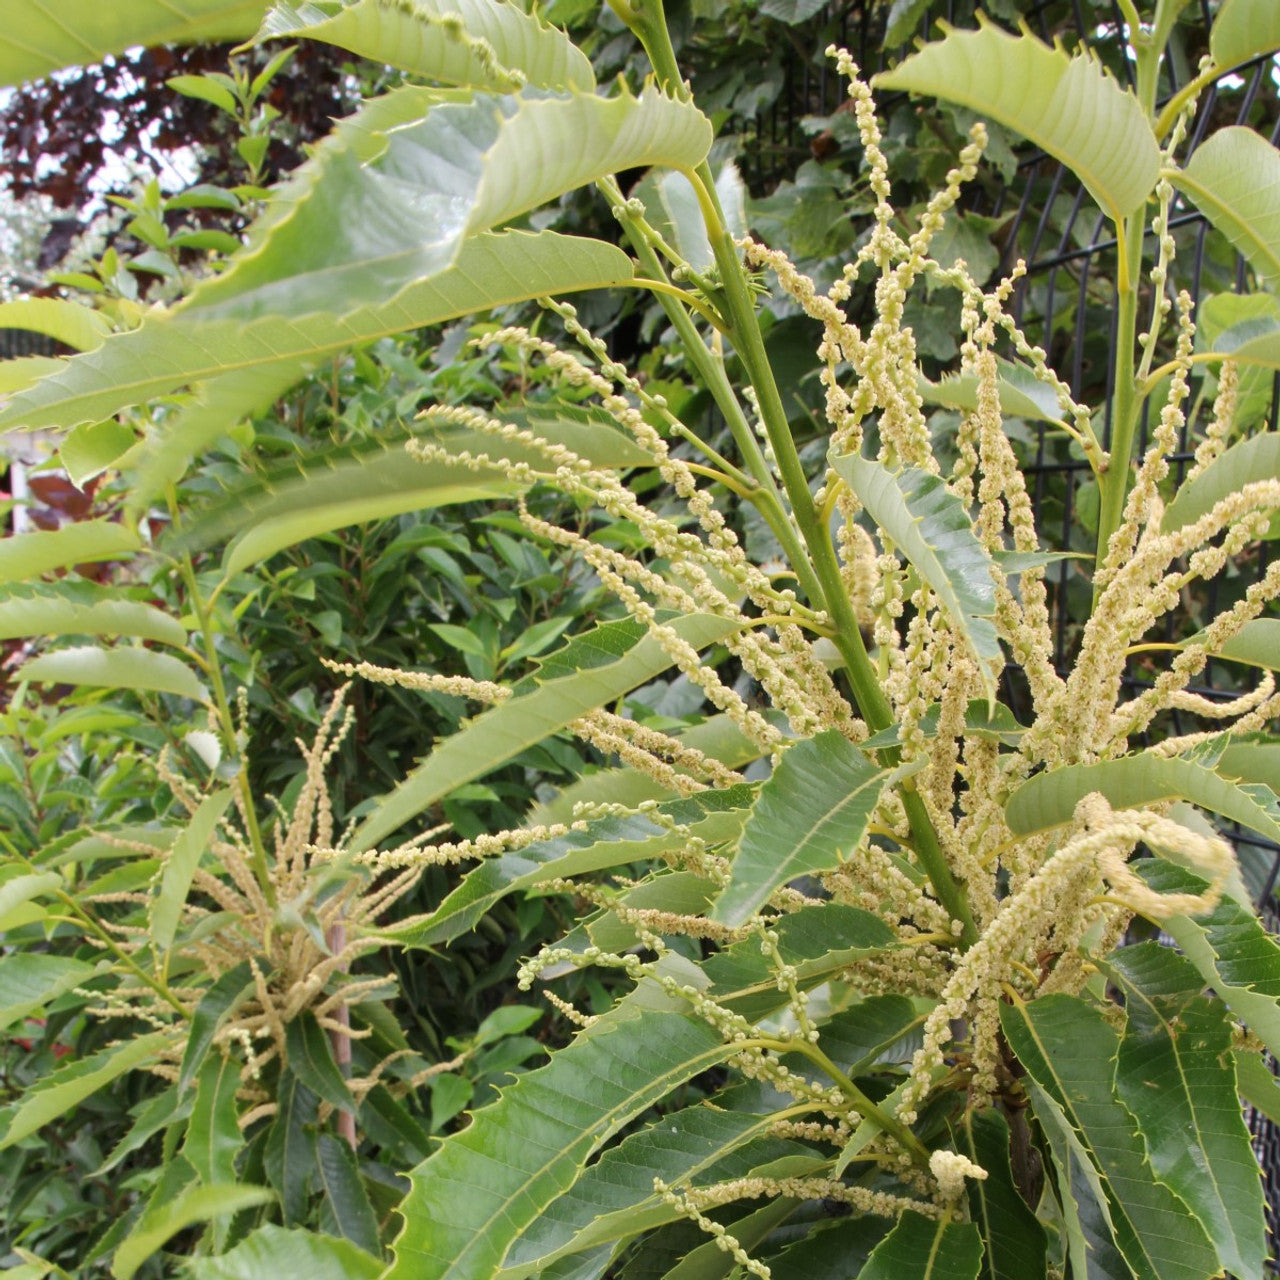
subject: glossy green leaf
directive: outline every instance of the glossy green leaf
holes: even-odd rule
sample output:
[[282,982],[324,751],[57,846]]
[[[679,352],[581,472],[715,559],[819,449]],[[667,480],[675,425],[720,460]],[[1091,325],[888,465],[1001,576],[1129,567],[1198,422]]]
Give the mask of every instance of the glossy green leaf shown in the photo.
[[1101,1180],[1109,1208],[1117,1246],[1137,1276],[1157,1280],[1204,1280],[1218,1271],[1220,1265],[1207,1234],[1185,1205],[1164,1183],[1154,1178],[1134,1119],[1112,1090],[1120,1037],[1098,1010],[1072,996],[1053,994],[1022,1005],[1001,1005],[1001,1026],[1021,1064],[1064,1113],[1080,1137]]
[[0,0],[0,85],[17,85],[67,66],[101,61],[105,55],[121,52],[132,46],[225,40],[251,35],[269,0],[185,0],[179,5],[162,0],[132,0],[126,5],[79,5],[70,13],[56,0]]
[[44,1125],[68,1112],[94,1093],[125,1073],[138,1067],[171,1039],[167,1032],[156,1032],[114,1045],[63,1066],[26,1088],[19,1099],[0,1113],[0,1151],[35,1133]]
[[1134,1280],[1134,1273],[1116,1248],[1107,1195],[1100,1175],[1082,1141],[1052,1097],[1030,1077],[1025,1077],[1024,1083],[1035,1119],[1046,1139],[1048,1159],[1056,1182],[1056,1197],[1062,1231],[1065,1237],[1064,1252],[1072,1268],[1071,1275],[1087,1276],[1091,1280]]
[[1257,56],[1280,48],[1280,10],[1269,0],[1224,0],[1214,20],[1210,35],[1210,51],[1217,66],[1223,69],[1230,68]]
[[[0,329],[17,329],[41,333],[79,351],[92,350],[99,346],[111,330],[110,322],[102,313],[79,303],[51,298],[27,298],[0,303]],[[0,36],[0,61],[4,57],[3,40]]]
[[[1228,448],[1197,476],[1183,485],[1166,510],[1162,527],[1165,532],[1173,532],[1195,522],[1210,512],[1218,502],[1237,493],[1250,482],[1280,478],[1280,433],[1261,433]],[[1273,522],[1271,536],[1280,536],[1280,528]]]
[[69,524],[55,531],[24,533],[11,536],[0,542],[0,583],[20,582],[37,578],[47,573],[81,564],[114,559],[127,559],[142,546],[141,539],[136,531],[111,521],[95,520]]
[[158,891],[150,913],[150,937],[157,954],[166,953],[172,945],[195,871],[233,797],[233,791],[229,786],[211,794],[202,801],[166,856]]
[[286,1024],[286,1059],[289,1069],[306,1088],[331,1105],[341,1110],[350,1110],[353,1105],[346,1083],[334,1059],[328,1035],[320,1026],[313,1014],[304,1010]]
[[983,1252],[982,1241],[976,1224],[932,1219],[913,1211],[906,1211],[884,1239],[873,1250],[867,1262],[858,1274],[858,1280],[903,1280],[908,1276],[915,1280],[978,1280]]
[[774,891],[797,877],[832,870],[850,856],[865,833],[866,826],[891,776],[837,730],[827,730],[815,737],[790,746],[760,790],[746,822],[731,869],[731,879],[715,903],[711,918],[736,927],[749,919],[765,905]]
[[198,1072],[218,1030],[238,1005],[253,990],[254,982],[250,961],[245,960],[221,974],[200,998],[191,1020],[179,1073],[178,1086],[179,1095],[185,1091]]
[[97,972],[94,965],[68,957],[25,951],[15,951],[0,956],[0,1031],[35,1013],[72,988],[82,985]]
[[760,1165],[791,1156],[809,1156],[813,1153],[800,1144],[771,1137],[776,1117],[709,1108],[699,1105],[665,1116],[606,1152],[514,1242],[495,1280],[521,1280],[563,1257],[609,1242],[617,1242],[678,1219],[678,1214],[654,1189],[655,1176],[672,1186],[698,1186],[750,1175]]
[[1280,152],[1255,130],[1241,126],[1230,126],[1213,132],[1194,152],[1183,169],[1170,172],[1170,179],[1251,264],[1263,284],[1273,291],[1280,289]]
[[158,651],[126,647],[104,648],[81,646],[52,651],[30,660],[19,669],[19,678],[48,684],[67,684],[168,693],[200,702],[208,702],[209,695],[197,677],[182,660]]
[[215,1257],[192,1257],[185,1263],[196,1280],[268,1280],[272,1278],[298,1277],[307,1280],[375,1280],[382,1269],[382,1262],[348,1241],[303,1230],[267,1225],[257,1229],[228,1253]]
[[[621,284],[634,277],[631,262],[617,247],[602,242],[547,232],[515,231],[469,237],[451,267],[428,279],[412,281],[392,298],[376,290],[355,290],[344,313],[320,312],[294,319],[273,315],[250,323],[205,320],[187,313],[153,312],[138,330],[110,337],[99,350],[55,364],[47,377],[11,400],[0,414],[0,431],[16,427],[68,426],[101,417],[199,381],[224,377],[210,412],[243,375],[272,366],[328,357],[360,342],[404,332],[534,296],[555,295]],[[244,415],[240,397],[221,426],[211,416],[199,432],[207,442]],[[79,556],[61,563],[116,556],[115,551]],[[177,445],[169,465],[185,461]],[[253,383],[251,401],[260,394],[261,384]],[[136,534],[125,549],[138,547]],[[1,574],[8,556],[0,556]]]
[[891,1223],[868,1214],[820,1225],[809,1231],[779,1254],[768,1259],[773,1280],[846,1280],[864,1266],[871,1252],[887,1233]]
[[[1274,670],[1280,670],[1280,619],[1261,618],[1248,621],[1237,634],[1213,650],[1213,656],[1219,658]],[[1197,637],[1193,637],[1184,643],[1191,644]]]
[[316,1169],[318,1185],[324,1195],[327,1210],[342,1237],[357,1245],[371,1255],[381,1258],[377,1220],[361,1178],[355,1154],[347,1141],[324,1132],[319,1136]]
[[1194,965],[1167,947],[1148,942],[1116,950],[1103,969],[1124,994],[1127,1019],[1118,1054],[1116,1084],[1118,1096],[1137,1120],[1153,1171],[1184,1201],[1205,1228],[1227,1270],[1238,1276],[1260,1275],[1267,1255],[1265,1216],[1260,1171],[1240,1109],[1233,1074],[1229,1068],[1232,1030],[1224,1005],[1201,997],[1204,982]]
[[64,582],[50,584],[32,584],[10,590],[0,604],[0,639],[29,636],[129,635],[180,647],[187,643],[187,631],[176,619],[156,608],[125,596],[119,592],[92,584]]
[[942,480],[914,467],[894,472],[879,463],[852,454],[828,459],[831,465],[849,485],[875,522],[933,591],[958,633],[965,638],[979,661],[989,701],[995,702],[995,675],[1004,661],[993,620],[995,611],[995,582],[992,561],[979,541],[963,502],[947,490]]
[[[1174,916],[1160,923],[1199,972],[1203,980],[1275,1053],[1280,1052],[1280,949],[1252,912],[1226,897],[1210,912],[1196,917]],[[1157,892],[1202,892],[1206,882],[1189,871],[1158,859],[1143,859],[1133,865],[1136,871]]]
[[[346,3],[278,3],[265,18],[257,39],[302,37],[331,43],[378,63],[391,65],[409,73],[445,83],[508,91],[518,86],[506,72],[515,71],[529,84],[545,88],[594,89],[595,81],[589,60],[564,34],[514,5],[486,0],[356,0]],[[474,46],[477,39],[485,41],[489,50],[487,58]],[[461,21],[463,33],[446,24]]]
[[494,98],[412,88],[395,90],[333,136],[284,188],[243,252],[226,272],[203,283],[184,306],[184,314],[255,319],[273,313],[296,316],[331,309],[333,298],[392,297],[412,282],[438,276],[452,265],[465,238],[493,228],[558,196],[620,170],[657,164],[690,167],[703,159],[711,142],[711,125],[692,104],[670,99],[650,86],[638,98],[625,93],[608,99],[586,94]]
[[169,1238],[191,1225],[271,1202],[276,1198],[268,1189],[243,1184],[206,1186],[197,1184],[187,1187],[176,1196],[145,1216],[143,1229],[135,1229],[116,1252],[111,1271],[114,1280],[130,1280],[142,1264],[164,1245]]
[[[700,1236],[702,1242],[685,1254],[676,1266],[666,1272],[663,1280],[726,1280],[738,1271],[733,1256],[713,1239]],[[731,1222],[731,1232],[741,1247],[749,1253],[756,1249],[796,1211],[801,1202],[787,1197],[779,1197]]]
[[318,1101],[317,1096],[299,1082],[293,1071],[282,1071],[277,1091],[277,1112],[269,1130],[263,1152],[263,1166],[267,1179],[279,1195],[285,1226],[293,1225],[304,1220],[317,1160],[317,1139],[316,1128]]
[[[350,838],[348,848],[358,851],[370,848],[452,790],[492,770],[586,712],[607,703],[656,677],[671,666],[673,661],[654,637],[638,624],[627,621],[603,625],[565,648],[589,656],[591,665],[579,670],[554,655],[542,664],[538,682],[527,682],[513,697],[470,721],[464,729],[441,743],[398,788],[383,798]],[[699,650],[732,633],[741,623],[710,615],[690,615],[667,623],[683,639]]]
[[1050,47],[1028,33],[1014,37],[985,21],[976,31],[948,30],[943,39],[926,45],[890,71],[879,74],[872,83],[877,87],[930,95],[957,103],[1028,138],[1075,173],[1114,222],[1141,208],[1157,184],[1161,155],[1151,128],[1137,99],[1118,84],[1097,59],[1081,54],[1071,58],[1061,46]]
[[1006,804],[1006,819],[1015,835],[1030,834],[1069,822],[1080,799],[1092,792],[1100,792],[1115,809],[1145,807],[1162,801],[1181,799],[1249,828],[1272,840],[1280,840],[1280,810],[1275,794],[1262,786],[1234,783],[1213,770],[1189,759],[1143,753],[1094,764],[1063,767],[1039,774],[1017,789]]
[[981,1111],[967,1109],[957,1124],[957,1149],[987,1171],[986,1180],[971,1179],[966,1183],[971,1220],[979,1225],[985,1249],[979,1274],[982,1280],[1045,1280],[1047,1273],[1047,1242],[1044,1230],[1019,1192],[1010,1162],[1010,1128],[1001,1111],[991,1108]]
[[680,1084],[725,1059],[733,1050],[705,1023],[688,1015],[648,979],[556,1054],[547,1066],[521,1076],[491,1105],[475,1113],[468,1127],[452,1135],[411,1176],[412,1187],[401,1208],[405,1226],[395,1245],[395,1259],[387,1280],[491,1280],[511,1245],[574,1183],[591,1154],[608,1138]]
[[135,1118],[127,1133],[113,1148],[110,1154],[95,1171],[95,1176],[100,1177],[117,1167],[130,1155],[142,1148],[155,1134],[185,1122],[191,1113],[194,1101],[193,1093],[181,1099],[175,1087],[167,1089],[135,1108]]
[[[778,936],[778,950],[783,962],[794,969],[796,985],[804,990],[832,977],[863,956],[892,949],[899,944],[889,924],[870,912],[836,902],[806,908],[781,916],[771,927]],[[776,969],[760,949],[758,938],[748,938],[710,956],[701,966],[718,1001],[750,1019],[758,1019],[787,1003],[786,991],[779,990]]]
[[[648,815],[636,813],[592,820],[578,828],[484,861],[471,870],[430,916],[388,929],[385,935],[404,946],[430,946],[450,941],[469,929],[497,902],[508,894],[556,878],[584,874],[659,856],[663,851],[681,846],[687,837]],[[722,791],[709,791],[661,806],[664,819],[687,825],[692,833],[713,843],[737,832],[752,796],[751,787],[741,786]]]
[[239,1109],[236,1096],[240,1085],[240,1063],[230,1055],[216,1054],[207,1058],[197,1081],[193,1105],[181,1153],[190,1163],[204,1185],[230,1184],[236,1182],[236,1158],[244,1144],[244,1137],[238,1125]]

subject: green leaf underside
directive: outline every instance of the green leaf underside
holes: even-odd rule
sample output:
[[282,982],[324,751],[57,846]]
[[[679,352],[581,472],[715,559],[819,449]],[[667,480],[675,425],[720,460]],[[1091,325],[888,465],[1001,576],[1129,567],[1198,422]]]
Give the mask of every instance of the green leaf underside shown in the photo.
[[[348,847],[355,851],[368,849],[452,790],[488,772],[557,731],[585,712],[607,703],[658,676],[673,663],[656,638],[635,622],[605,624],[559,652],[573,654],[571,661],[553,655],[540,666],[539,681],[523,681],[512,698],[472,719],[464,729],[443,741],[399,787],[389,794],[351,836]],[[727,636],[741,625],[740,621],[708,615],[691,615],[666,622],[681,638],[699,650]],[[591,654],[595,664],[577,669]]]
[[[1280,671],[1280,619],[1254,619],[1244,625],[1238,633],[1212,651],[1213,657]],[[1197,637],[1193,637],[1183,643],[1189,645],[1196,642]]]
[[[596,81],[588,58],[562,33],[512,5],[470,0],[358,0],[339,9],[312,3],[277,3],[264,20],[256,40],[302,37],[331,43],[378,63],[441,82],[503,91],[513,86],[503,70],[519,70],[531,86],[593,90]],[[486,40],[501,71],[477,55],[472,44],[449,33],[441,18],[461,19],[468,37]]]
[[142,546],[141,539],[136,531],[111,521],[95,520],[70,524],[56,531],[24,533],[11,536],[0,542],[0,584],[30,580],[50,572],[79,564],[129,557]]
[[38,1011],[74,987],[82,985],[96,972],[92,964],[66,957],[22,951],[0,956],[0,1030]]
[[[428,946],[450,941],[471,928],[495,903],[508,894],[553,879],[607,869],[658,856],[667,849],[681,846],[687,837],[640,813],[588,821],[585,826],[482,862],[470,872],[429,917],[388,929],[385,935],[404,946]],[[736,833],[754,792],[746,785],[708,792],[661,806],[665,818],[688,826],[692,833],[711,842]]]
[[[674,798],[675,793],[665,788],[640,770],[625,766],[602,769],[583,776],[563,788],[550,801],[533,806],[527,820],[532,824],[572,821],[574,806],[580,802],[614,802],[634,806],[648,799],[664,800]],[[685,746],[698,750],[734,770],[762,756],[762,748],[739,730],[726,715],[716,714],[697,724],[673,733]]]
[[[1000,408],[1005,416],[1060,426],[1065,425],[1061,406],[1053,389],[1038,380],[1027,366],[998,360],[1000,375],[998,387]],[[977,411],[979,382],[976,374],[965,372],[946,376],[935,384],[920,374],[917,389],[925,402],[947,408],[972,412]]]
[[[1280,433],[1262,433],[1231,446],[1190,481],[1184,484],[1166,510],[1161,529],[1166,532],[1174,532],[1195,522],[1210,512],[1217,503],[1236,494],[1251,482],[1280,478]],[[1280,531],[1273,523],[1272,535],[1280,535]]]
[[1280,48],[1280,9],[1270,0],[1225,0],[1214,20],[1210,35],[1210,51],[1217,66],[1224,69],[1235,66],[1256,56]]
[[[468,238],[451,267],[430,279],[413,281],[392,297],[358,289],[351,300],[357,305],[341,314],[321,311],[297,318],[270,316],[256,321],[208,320],[186,312],[152,314],[139,330],[111,336],[98,350],[60,363],[56,371],[13,399],[0,414],[0,431],[17,427],[67,426],[99,418],[193,383],[291,361],[315,361],[376,338],[396,335],[523,299],[621,285],[634,278],[630,259],[612,244],[550,232],[507,231]],[[230,428],[241,414],[238,408],[224,424]],[[128,549],[139,545],[135,534]]]
[[906,1211],[889,1233],[873,1250],[866,1264],[858,1274],[858,1280],[958,1280],[978,1280],[983,1252],[982,1241],[976,1224],[934,1220],[914,1211]]
[[1021,1006],[1001,1005],[1001,1025],[1019,1061],[1065,1114],[1087,1150],[1101,1180],[1110,1213],[1116,1244],[1137,1277],[1153,1280],[1200,1280],[1219,1271],[1219,1261],[1200,1223],[1168,1186],[1154,1178],[1132,1116],[1112,1092],[1120,1037],[1097,1010],[1072,996],[1051,994]]
[[[189,402],[167,416],[149,433],[144,449],[131,460],[130,490],[127,510],[140,515],[171,484],[176,484],[185,474],[189,464],[242,421],[267,408],[305,374],[309,361],[283,359],[274,363],[239,369],[196,383]],[[180,512],[184,520],[190,513]]]
[[649,979],[555,1055],[548,1065],[522,1076],[411,1174],[411,1189],[401,1208],[406,1225],[395,1245],[395,1260],[387,1280],[491,1280],[510,1247],[553,1201],[572,1186],[591,1153],[619,1129],[685,1081],[733,1053],[712,1028],[675,1007]]
[[1153,1170],[1196,1213],[1227,1269],[1237,1276],[1261,1275],[1267,1252],[1264,1202],[1260,1172],[1240,1108],[1231,1061],[1232,1028],[1223,1006],[1200,996],[1204,983],[1195,966],[1168,947],[1150,941],[1116,950],[1104,969],[1124,992],[1127,1023],[1119,1049],[1116,1079],[1118,1096],[1137,1120]]
[[1231,125],[1213,132],[1194,152],[1183,169],[1170,172],[1171,180],[1249,262],[1265,286],[1273,291],[1280,289],[1280,151],[1251,129]]
[[183,0],[181,5],[161,0],[132,0],[124,5],[79,6],[72,20],[58,0],[0,0],[0,34],[0,52],[0,85],[16,85],[69,65],[99,62],[105,55],[121,52],[132,46],[225,40],[249,36],[259,22],[269,0]]
[[[985,700],[971,700],[966,707],[964,733],[977,738],[993,739],[1010,746],[1015,746],[1027,728],[1016,720],[1011,709],[1002,703],[995,703],[994,715],[990,706]],[[880,750],[901,745],[900,726],[894,725],[873,735],[859,745],[863,751]],[[938,704],[931,704],[917,724],[927,740],[936,737],[941,710]]]
[[980,1274],[984,1280],[1045,1280],[1047,1265],[1047,1242],[1044,1230],[1018,1190],[1011,1169],[1009,1124],[996,1108],[982,1111],[966,1110],[958,1125],[958,1149],[989,1173],[987,1179],[967,1181],[969,1209],[972,1220],[980,1226],[985,1246]]
[[[110,322],[103,314],[79,303],[49,298],[24,298],[0,304],[0,329],[17,329],[41,333],[80,351],[97,348],[111,330]],[[3,41],[0,37],[0,57],[3,57]]]
[[375,1280],[383,1268],[382,1262],[348,1241],[303,1230],[267,1225],[259,1228],[228,1252],[213,1258],[192,1257],[187,1264],[196,1280],[261,1280],[272,1277],[282,1280],[295,1276],[301,1280]]
[[977,31],[948,30],[942,40],[930,43],[892,70],[875,76],[874,86],[930,95],[957,102],[1027,138],[1072,170],[1114,222],[1142,207],[1157,183],[1160,167],[1159,146],[1136,98],[1105,72],[1097,60],[1084,55],[1070,57],[1062,48],[1051,48],[1029,34],[1014,37],[985,21]]
[[[1161,922],[1162,929],[1171,936],[1205,981],[1236,1015],[1250,1027],[1274,1053],[1280,1053],[1280,949],[1252,912],[1226,897],[1210,912],[1196,917],[1174,916]],[[1182,868],[1155,858],[1135,861],[1134,868],[1150,887],[1161,893],[1202,892],[1207,882]]]
[[[718,888],[714,883],[689,871],[671,871],[664,868],[614,896],[613,901],[627,908],[642,910],[652,909],[684,915],[700,915],[709,907]],[[636,925],[624,922],[614,911],[603,908],[580,921],[557,945],[578,955],[593,945],[606,952],[619,954],[640,945],[640,939]],[[573,966],[568,962],[543,969],[543,977],[548,980],[565,975]]]
[[1089,765],[1068,766],[1037,775],[1017,789],[1006,804],[1006,818],[1012,831],[1021,836],[1070,822],[1078,801],[1091,792],[1100,792],[1114,808],[1139,808],[1165,800],[1182,799],[1236,822],[1272,840],[1280,840],[1280,810],[1275,794],[1263,786],[1232,783],[1214,770],[1180,757],[1160,758],[1146,753]]
[[150,914],[152,944],[157,953],[167,952],[172,945],[186,898],[196,869],[233,797],[232,788],[223,788],[205,798],[175,841],[166,858],[158,892]]
[[657,164],[692,167],[703,159],[711,140],[710,124],[693,105],[668,98],[654,88],[608,99],[586,94],[495,97],[408,87],[392,91],[344,124],[290,180],[252,234],[248,247],[224,274],[205,281],[182,306],[182,314],[257,319],[272,313],[296,316],[329,309],[334,296],[391,297],[414,281],[433,278],[451,267],[465,238],[491,229],[566,192],[620,170]]
[[993,620],[995,609],[995,581],[992,562],[977,537],[963,503],[948,491],[941,480],[914,467],[895,472],[878,463],[853,454],[829,459],[832,466],[849,485],[873,519],[933,591],[958,632],[965,637],[979,662],[990,703],[995,699],[994,675],[1004,661]]
[[777,888],[798,877],[833,869],[846,859],[861,840],[871,815],[891,774],[871,762],[861,749],[848,741],[838,730],[829,730],[787,748],[769,779],[762,786],[746,822],[731,868],[731,880],[715,903],[711,918],[736,927],[754,916]]
[[69,684],[111,688],[124,688],[174,694],[197,702],[208,702],[208,694],[198,678],[184,662],[165,653],[138,648],[120,647],[108,649],[80,646],[50,652],[30,660],[19,669],[20,678],[50,684]]
[[1252,1108],[1275,1123],[1280,1124],[1280,1083],[1273,1074],[1262,1054],[1252,1051],[1236,1051],[1233,1056],[1240,1095]]
[[[778,935],[778,950],[784,962],[795,968],[798,987],[812,987],[866,954],[888,950],[898,945],[890,925],[868,911],[836,903],[828,903],[819,907],[806,907],[778,918],[771,926]],[[702,965],[717,1000],[749,1018],[757,1018],[787,1003],[785,991],[778,991],[776,971],[760,949],[759,941],[754,938],[735,944],[709,957]]]
[[191,1020],[179,1073],[178,1086],[179,1094],[185,1091],[199,1070],[218,1030],[228,1017],[253,988],[254,980],[250,961],[244,960],[232,968],[223,972],[199,1000]]
[[695,1106],[667,1115],[603,1154],[562,1196],[552,1202],[509,1251],[496,1280],[517,1280],[571,1254],[625,1238],[678,1219],[678,1214],[654,1191],[653,1178],[660,1177],[669,1185],[711,1185],[716,1182],[750,1175],[760,1165],[789,1156],[812,1156],[813,1152],[800,1144],[771,1137],[774,1115],[754,1115]]
[[0,1113],[0,1151],[35,1132],[45,1124],[67,1112],[113,1080],[143,1063],[171,1038],[167,1032],[155,1032],[99,1051],[62,1067],[27,1088],[20,1099]]
[[[241,491],[233,490],[205,508],[193,511],[165,542],[166,548],[195,549],[235,536],[225,556],[225,573],[233,574],[286,546],[358,522],[447,504],[514,495],[525,487],[510,478],[502,459],[545,469],[546,457],[533,447],[498,440],[476,431],[454,431],[430,437],[453,452],[486,453],[496,464],[477,468],[443,459],[421,460],[404,451],[404,441],[386,440],[358,451],[319,455],[264,481],[254,480]],[[565,444],[594,465],[612,468],[651,463],[651,457],[615,428],[605,429],[593,422],[551,417],[537,420],[537,429],[547,440]]]

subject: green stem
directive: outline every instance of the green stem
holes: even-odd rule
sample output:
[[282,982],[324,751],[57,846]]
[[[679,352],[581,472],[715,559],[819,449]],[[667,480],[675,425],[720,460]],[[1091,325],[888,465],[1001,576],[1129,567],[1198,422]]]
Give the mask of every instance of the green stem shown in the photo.
[[[229,758],[241,758],[233,719],[220,661],[217,653],[212,620],[207,602],[203,599],[190,555],[184,551],[179,562],[180,571],[200,628],[206,656],[208,673],[212,685],[224,749]],[[244,761],[240,759],[237,780],[250,847],[250,864],[265,899],[270,906],[275,907],[275,890],[271,878],[269,862],[256,813],[252,791]]]
[[1132,454],[1141,402],[1136,377],[1135,353],[1136,347],[1137,292],[1140,273],[1144,225],[1140,215],[1135,215],[1117,227],[1117,243],[1120,251],[1117,275],[1117,330],[1114,357],[1114,385],[1109,465],[1100,482],[1101,494],[1096,560],[1096,568],[1100,569],[1105,561],[1110,540],[1121,523],[1130,477]]
[[916,1165],[927,1171],[929,1167],[929,1151],[907,1125],[882,1108],[865,1094],[818,1046],[804,1040],[786,1041],[763,1037],[757,1037],[740,1042],[742,1048],[762,1048],[778,1054],[796,1053],[806,1058],[831,1079],[845,1096],[853,1110],[891,1135],[910,1156]]
[[[809,599],[815,602],[821,599],[821,589],[783,506],[773,474],[721,363],[707,347],[695,325],[678,300],[664,291],[656,293],[659,302],[679,336],[685,349],[725,419],[743,461],[757,488],[749,497],[788,556]],[[627,209],[624,196],[613,178],[605,178],[596,185],[620,213],[620,221],[642,266],[653,276],[662,279],[665,273],[643,219]]]
[[[814,604],[825,608],[835,627],[835,643],[841,655],[858,710],[874,732],[891,726],[892,710],[861,637],[858,621],[846,593],[833,543],[815,505],[779,393],[735,243],[726,227],[709,166],[705,161],[688,175],[697,192],[722,284],[731,339],[757,395],[761,416],[791,508],[809,555],[793,561],[798,574],[807,558],[817,579],[818,592],[810,594]],[[940,901],[962,926],[961,943],[968,947],[978,939],[977,927],[963,890],[953,876],[925,806],[910,778],[901,784],[901,796],[918,858]],[[611,4],[644,45],[659,82],[666,91],[686,101],[690,96],[681,76],[660,0],[610,0]],[[888,763],[897,763],[897,750],[883,753]]]

